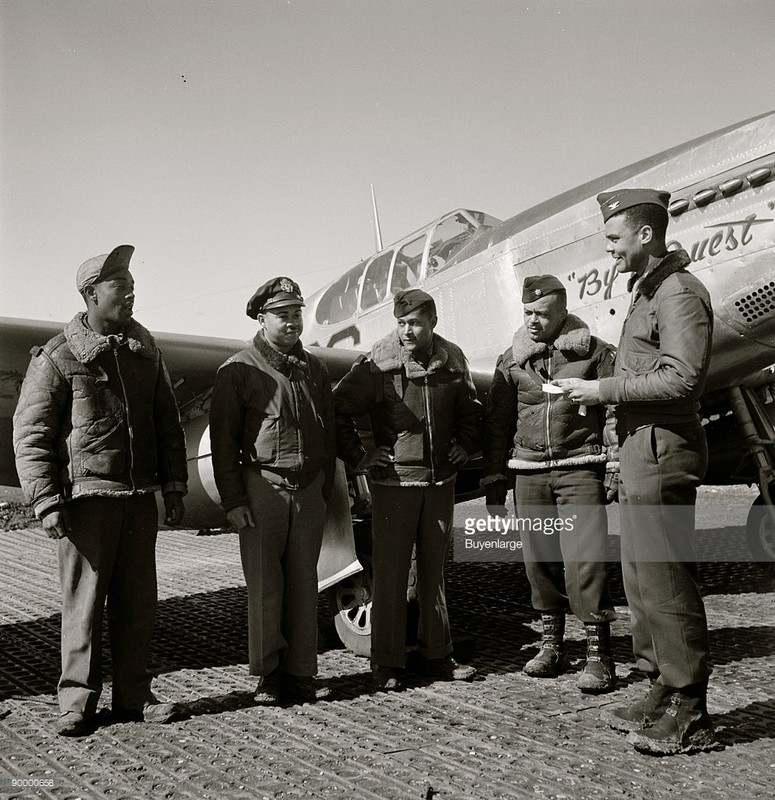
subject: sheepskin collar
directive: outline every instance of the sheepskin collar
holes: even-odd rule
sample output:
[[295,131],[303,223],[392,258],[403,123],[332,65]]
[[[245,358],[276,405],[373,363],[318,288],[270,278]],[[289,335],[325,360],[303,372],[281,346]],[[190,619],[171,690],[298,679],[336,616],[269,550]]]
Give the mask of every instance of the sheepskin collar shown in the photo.
[[73,354],[80,363],[90,363],[102,353],[112,349],[119,343],[126,342],[127,346],[134,352],[149,359],[156,359],[159,352],[152,334],[148,330],[133,319],[128,322],[122,336],[114,335],[102,336],[89,327],[86,312],[80,312],[65,326],[64,335]]
[[284,375],[290,375],[292,371],[292,367],[295,366],[303,370],[307,369],[307,355],[300,341],[297,342],[289,354],[285,354],[271,345],[266,339],[262,331],[259,331],[253,339],[253,343],[256,348],[269,365]]
[[512,344],[512,351],[514,360],[520,367],[524,367],[529,360],[537,356],[543,356],[553,349],[561,351],[569,351],[581,356],[589,354],[591,346],[591,334],[587,325],[581,319],[569,313],[554,343],[538,342],[531,340],[525,328],[521,328],[515,333]]
[[457,373],[465,373],[466,365],[465,356],[458,346],[434,333],[431,346],[431,356],[427,368],[413,358],[401,344],[397,332],[392,332],[373,345],[371,352],[371,360],[378,371],[383,372],[398,370],[403,368],[408,378],[421,378],[443,369]]
[[[648,273],[638,282],[638,292],[650,299],[665,279],[670,275],[684,268],[691,263],[691,259],[687,252],[683,249],[670,252]],[[628,291],[632,291],[638,276],[633,275],[628,283]]]

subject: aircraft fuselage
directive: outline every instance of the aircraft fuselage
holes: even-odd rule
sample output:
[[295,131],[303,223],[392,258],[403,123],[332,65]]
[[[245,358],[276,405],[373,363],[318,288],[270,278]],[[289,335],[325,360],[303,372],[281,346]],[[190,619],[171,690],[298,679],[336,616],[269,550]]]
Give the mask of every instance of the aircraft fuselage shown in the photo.
[[[704,282],[711,294],[715,317],[714,348],[707,389],[733,385],[752,372],[775,362],[775,114],[769,114],[689,142],[554,198],[501,223],[482,224],[466,238],[458,235],[455,248],[441,266],[433,255],[443,237],[437,232],[462,214],[477,214],[460,209],[452,212],[358,265],[347,274],[352,295],[349,313],[333,322],[328,317],[334,284],[308,299],[305,339],[323,346],[365,349],[393,328],[392,301],[395,273],[403,267],[408,242],[420,256],[411,266],[417,278],[412,283],[434,295],[439,313],[439,333],[458,343],[465,351],[475,372],[492,372],[497,356],[507,347],[515,330],[522,325],[521,286],[526,275],[554,274],[566,284],[569,310],[585,320],[598,336],[616,345],[630,300],[626,275],[618,275],[606,250],[596,194],[622,186],[646,186],[671,191],[669,248],[684,248],[692,258],[691,270]],[[381,297],[366,299],[367,285],[378,267],[384,272]]]

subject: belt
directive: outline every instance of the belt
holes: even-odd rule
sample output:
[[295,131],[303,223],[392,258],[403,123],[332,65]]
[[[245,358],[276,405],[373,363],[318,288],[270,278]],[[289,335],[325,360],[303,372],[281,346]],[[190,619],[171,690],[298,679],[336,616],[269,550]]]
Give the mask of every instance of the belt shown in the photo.
[[249,467],[254,473],[258,474],[270,482],[291,490],[299,489],[311,484],[320,471],[320,468],[313,470],[304,469],[298,470],[263,467],[252,463]]

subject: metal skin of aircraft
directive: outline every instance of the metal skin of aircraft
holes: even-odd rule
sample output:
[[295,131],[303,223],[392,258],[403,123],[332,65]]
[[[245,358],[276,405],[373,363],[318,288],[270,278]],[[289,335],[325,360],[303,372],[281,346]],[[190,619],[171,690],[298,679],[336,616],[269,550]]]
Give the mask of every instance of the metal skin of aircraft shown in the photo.
[[[481,398],[487,393],[498,355],[509,346],[514,330],[522,324],[521,286],[527,275],[553,274],[566,284],[569,311],[583,319],[597,336],[616,345],[629,304],[628,277],[618,274],[607,252],[597,194],[621,187],[647,187],[671,191],[668,248],[684,248],[692,257],[691,271],[698,275],[711,294],[715,316],[712,359],[702,406],[711,457],[706,484],[758,483],[761,493],[747,515],[747,534],[753,558],[775,561],[775,516],[771,494],[775,481],[775,396],[770,387],[774,379],[768,368],[775,360],[775,113],[769,113],[690,141],[564,193],[503,222],[476,210],[456,209],[367,258],[306,300],[305,340],[324,347],[366,349],[395,327],[391,300],[397,290],[415,285],[434,296],[439,314],[438,332],[461,346],[470,361],[472,374]],[[337,627],[343,640],[357,650],[357,635],[369,627],[369,616],[361,601],[370,591],[358,574],[338,599]],[[476,494],[481,469],[476,459],[459,473],[455,494],[462,500]]]
[[[761,492],[748,517],[749,542],[756,559],[775,560],[775,518],[770,491],[775,481],[775,405],[770,390],[772,375],[766,368],[775,363],[775,111],[701,137],[576,188],[502,222],[481,212],[458,208],[362,262],[306,300],[304,342],[327,363],[333,381],[343,376],[360,353],[395,326],[391,298],[398,289],[417,285],[435,297],[439,313],[438,332],[459,344],[467,355],[480,396],[486,394],[498,355],[505,350],[521,320],[521,286],[526,275],[553,274],[566,284],[569,311],[585,320],[595,334],[616,345],[629,303],[627,276],[618,275],[606,250],[596,194],[619,187],[644,186],[671,191],[669,247],[683,247],[693,259],[691,269],[710,290],[715,315],[712,359],[703,407],[712,461],[706,483],[758,483]],[[226,524],[213,479],[208,428],[209,401],[216,369],[245,343],[238,340],[160,333],[156,335],[174,384],[187,437],[190,476],[186,524],[196,528],[219,527]],[[364,486],[348,488],[341,463],[337,489],[330,505],[318,572],[320,590],[331,588],[337,608],[336,625],[345,645],[368,655],[370,582],[356,555],[349,498],[360,494]],[[31,350],[61,331],[63,324],[0,317],[0,485],[18,485],[11,445],[11,420]],[[457,479],[458,498],[472,497],[478,490],[479,462],[475,458]]]

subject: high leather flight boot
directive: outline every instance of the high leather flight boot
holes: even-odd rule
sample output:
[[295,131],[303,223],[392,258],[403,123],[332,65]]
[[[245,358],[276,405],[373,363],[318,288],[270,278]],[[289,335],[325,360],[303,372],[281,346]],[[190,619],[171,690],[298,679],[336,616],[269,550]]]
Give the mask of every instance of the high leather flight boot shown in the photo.
[[586,662],[582,672],[577,681],[578,688],[584,693],[599,694],[612,691],[616,685],[616,672],[611,650],[610,623],[584,623],[587,640],[587,649]]
[[615,706],[601,710],[601,717],[612,729],[624,732],[638,731],[651,726],[659,720],[669,705],[671,690],[657,681],[658,674],[649,675],[650,685],[649,689],[644,697],[628,705]]
[[719,748],[712,721],[707,711],[706,699],[707,693],[707,681],[678,689],[669,688],[669,704],[664,713],[653,725],[640,731],[630,733],[627,740],[640,752],[658,755],[687,754],[693,752],[714,750]]
[[543,636],[538,654],[524,665],[523,669],[524,673],[533,677],[548,678],[554,678],[568,669],[569,663],[564,651],[565,612],[550,612],[541,614],[543,630]]

